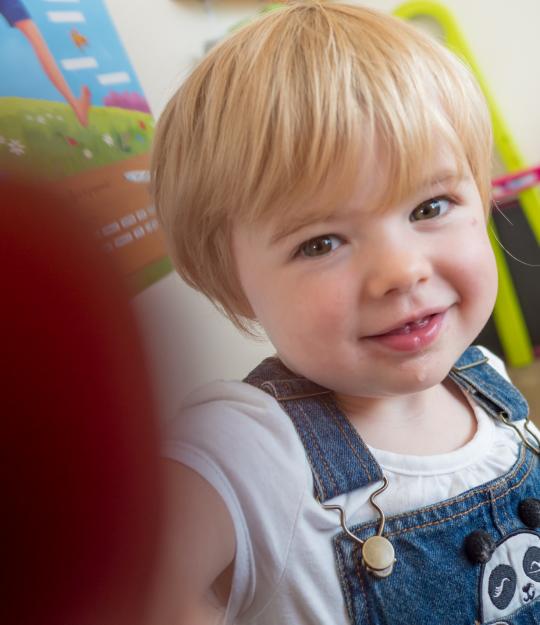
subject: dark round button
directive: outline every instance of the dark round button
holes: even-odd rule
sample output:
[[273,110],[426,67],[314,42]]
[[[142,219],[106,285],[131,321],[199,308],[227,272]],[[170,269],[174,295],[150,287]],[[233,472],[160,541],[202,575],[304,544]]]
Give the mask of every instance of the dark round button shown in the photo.
[[482,564],[488,562],[492,555],[495,549],[495,540],[484,530],[480,529],[474,531],[465,538],[464,547],[466,554],[470,562],[474,564],[480,563]]
[[525,525],[530,528],[536,528],[540,527],[540,500],[535,498],[529,498],[520,502],[518,509],[519,516]]

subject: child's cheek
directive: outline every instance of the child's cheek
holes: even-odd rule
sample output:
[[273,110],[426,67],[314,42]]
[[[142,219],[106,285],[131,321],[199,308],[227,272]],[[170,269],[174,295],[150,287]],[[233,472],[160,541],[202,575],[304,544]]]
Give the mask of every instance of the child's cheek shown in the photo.
[[452,270],[459,285],[459,289],[464,297],[473,297],[477,300],[479,305],[484,304],[486,308],[491,308],[495,300],[497,289],[497,271],[494,253],[484,224],[475,218],[471,220],[470,226],[459,247],[452,257]]
[[327,275],[323,273],[315,278],[304,282],[295,292],[287,312],[288,325],[294,324],[294,331],[298,334],[310,333],[311,340],[317,340],[328,341],[328,336],[334,336],[345,328],[351,315],[357,316],[357,311],[350,310],[354,305],[354,286],[351,282],[354,278],[349,279],[340,275]]

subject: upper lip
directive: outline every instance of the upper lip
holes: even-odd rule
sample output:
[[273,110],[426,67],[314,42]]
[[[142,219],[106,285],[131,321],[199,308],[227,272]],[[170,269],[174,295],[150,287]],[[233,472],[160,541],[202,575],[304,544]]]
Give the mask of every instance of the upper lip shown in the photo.
[[426,317],[441,313],[448,309],[447,305],[446,307],[427,308],[412,314],[402,320],[392,324],[393,325],[369,336],[377,336],[385,334],[403,327],[408,324],[425,318]]

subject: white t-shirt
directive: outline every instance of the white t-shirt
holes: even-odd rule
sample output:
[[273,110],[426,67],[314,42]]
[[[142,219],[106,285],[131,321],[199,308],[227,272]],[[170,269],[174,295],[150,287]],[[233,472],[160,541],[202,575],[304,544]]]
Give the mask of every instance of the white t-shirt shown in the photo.
[[[291,420],[272,396],[246,383],[216,381],[191,394],[183,411],[168,427],[163,455],[189,466],[209,482],[223,498],[235,526],[236,550],[232,590],[223,623],[267,625],[285,624],[306,625],[343,625],[348,619],[335,565],[332,537],[341,530],[337,512],[325,510],[314,499],[312,474],[302,445]],[[472,440],[456,451],[432,456],[405,455],[369,448],[389,481],[389,488],[376,499],[387,516],[425,506],[457,495],[506,473],[518,458],[518,436],[512,429],[496,422],[474,403],[478,429]],[[349,526],[378,518],[368,498],[380,483],[341,495],[330,500],[344,508]],[[488,351],[483,350],[497,370],[507,377],[502,361]]]

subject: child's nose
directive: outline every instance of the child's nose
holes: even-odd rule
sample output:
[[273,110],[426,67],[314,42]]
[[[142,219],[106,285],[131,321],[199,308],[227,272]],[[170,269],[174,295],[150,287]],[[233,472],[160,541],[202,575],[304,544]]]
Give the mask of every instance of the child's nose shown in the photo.
[[381,246],[374,254],[371,259],[369,272],[366,282],[366,289],[369,296],[373,298],[381,298],[390,294],[399,293],[406,294],[419,284],[429,279],[433,272],[432,264],[428,256],[423,251],[413,248]]

